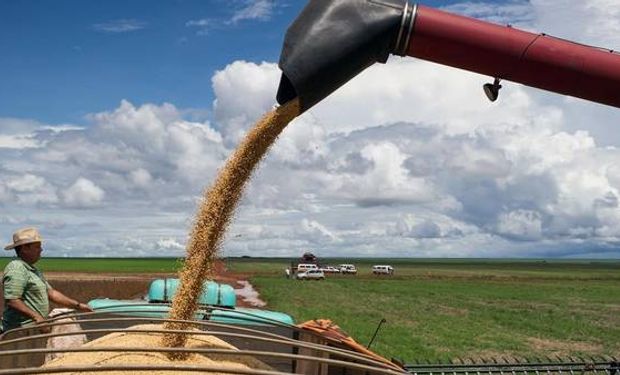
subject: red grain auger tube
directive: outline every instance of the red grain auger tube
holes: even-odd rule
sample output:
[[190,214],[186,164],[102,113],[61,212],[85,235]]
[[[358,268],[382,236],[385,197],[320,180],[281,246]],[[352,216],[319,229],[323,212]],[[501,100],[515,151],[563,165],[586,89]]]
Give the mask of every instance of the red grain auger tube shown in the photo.
[[572,42],[543,34],[535,34],[506,26],[502,26],[437,10],[424,6],[418,5],[413,16],[413,27],[406,53],[407,55],[487,75],[562,94],[581,98],[620,108],[620,54],[610,50],[606,50]]
[[282,73],[277,99],[280,104],[299,96],[302,112],[308,109],[374,63],[385,63],[390,54],[414,57],[490,76],[495,79],[494,83],[484,85],[484,91],[491,100],[497,99],[501,80],[507,80],[620,108],[620,54],[611,50],[593,47],[542,34],[536,34],[505,26],[490,23],[398,0],[310,0],[303,10],[287,31],[279,63]]

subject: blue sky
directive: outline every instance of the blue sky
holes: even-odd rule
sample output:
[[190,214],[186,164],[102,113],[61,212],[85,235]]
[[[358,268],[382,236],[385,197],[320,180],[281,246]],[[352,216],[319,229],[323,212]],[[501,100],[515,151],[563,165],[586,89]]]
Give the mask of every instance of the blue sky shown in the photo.
[[53,2],[0,2],[0,47],[4,52],[0,61],[0,78],[5,89],[0,92],[0,111],[4,116],[33,118],[49,122],[66,122],[80,120],[83,115],[115,106],[123,98],[138,102],[173,102],[183,107],[205,107],[214,98],[210,88],[210,78],[214,71],[237,59],[253,61],[272,60],[277,59],[285,26],[301,4],[274,7],[267,20],[253,19],[237,21],[229,25],[215,25],[206,34],[200,33],[204,28],[187,25],[192,21],[207,19],[225,22],[244,6],[243,2],[219,1],[169,1],[163,2],[141,1],[121,2],[117,1],[91,2],[61,0]]
[[[250,183],[222,249],[224,255],[296,256],[307,250],[323,256],[470,257],[620,257],[620,110],[505,82],[499,101],[490,104],[480,89],[490,78],[414,59],[393,57],[384,65],[373,66],[288,126]],[[48,256],[182,256],[198,199],[248,129],[264,113],[273,107],[280,74],[277,63],[285,29],[305,3],[300,1],[243,0],[181,1],[0,1],[0,238],[9,243],[11,233],[22,226],[40,227]],[[608,6],[613,0],[518,0],[510,1],[428,1],[423,4],[490,21],[620,50],[620,9]]]
[[[236,60],[256,62],[278,60],[283,36],[287,26],[304,5],[303,1],[264,1],[264,8],[242,15],[257,2],[234,0],[183,0],[154,2],[141,0],[92,2],[60,0],[51,2],[33,1],[0,1],[0,78],[3,88],[0,92],[0,115],[6,117],[29,117],[43,122],[60,123],[80,121],[85,114],[111,108],[124,99],[134,102],[173,103],[184,108],[205,108],[214,98],[210,83],[213,72]],[[446,5],[454,2],[430,1],[424,3],[433,6]],[[207,22],[208,26],[200,26],[200,21]]]

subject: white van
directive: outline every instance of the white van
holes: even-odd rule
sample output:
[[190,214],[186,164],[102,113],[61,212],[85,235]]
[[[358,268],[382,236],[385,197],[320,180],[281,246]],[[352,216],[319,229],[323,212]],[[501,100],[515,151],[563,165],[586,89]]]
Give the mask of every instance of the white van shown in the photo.
[[304,272],[310,270],[318,270],[318,266],[315,264],[304,264],[302,263],[297,265],[297,272]]
[[372,268],[372,273],[375,274],[383,274],[392,275],[394,272],[394,270],[392,266],[388,265],[374,265]]
[[341,273],[344,274],[357,274],[357,270],[354,264],[340,264],[339,267]]

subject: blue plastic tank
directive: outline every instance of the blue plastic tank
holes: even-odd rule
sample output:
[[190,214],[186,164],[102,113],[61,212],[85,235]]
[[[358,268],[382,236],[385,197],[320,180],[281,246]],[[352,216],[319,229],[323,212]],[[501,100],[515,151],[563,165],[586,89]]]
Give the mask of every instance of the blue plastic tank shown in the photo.
[[[236,306],[236,296],[234,290],[230,285],[217,283],[212,281],[206,281],[203,285],[203,290],[199,298],[199,303],[209,305],[228,307],[232,308]],[[152,303],[163,302],[171,302],[179,286],[179,279],[175,278],[166,278],[164,279],[157,279],[151,282],[148,292],[148,301]]]
[[232,307],[236,306],[236,295],[232,286],[227,284],[219,284],[220,306]]
[[[219,323],[238,325],[261,326],[276,324],[294,325],[294,321],[292,317],[284,313],[266,310],[247,308],[236,308],[233,310],[219,310],[215,308],[205,315],[204,310],[195,314],[193,319],[200,320],[206,320]],[[88,305],[94,309],[111,313],[123,316],[129,316],[163,318],[167,318],[171,309],[170,305],[154,304],[145,303],[142,301],[136,301],[105,299],[95,299],[88,302]]]

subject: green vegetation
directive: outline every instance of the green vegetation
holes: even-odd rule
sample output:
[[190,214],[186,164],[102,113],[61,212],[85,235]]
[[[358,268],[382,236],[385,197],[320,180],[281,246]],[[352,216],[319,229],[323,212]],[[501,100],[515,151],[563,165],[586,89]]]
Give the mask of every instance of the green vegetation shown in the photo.
[[[75,272],[98,273],[169,273],[177,271],[180,264],[178,259],[174,258],[48,258],[44,257],[37,263],[37,267],[46,272]],[[0,259],[0,266],[3,270],[5,266],[12,258],[4,257]]]
[[[533,357],[548,355],[620,355],[620,261],[483,260],[348,260],[358,266],[359,276],[330,276],[323,282],[287,280],[283,276],[283,269],[291,262],[287,260],[276,262],[262,259],[229,261],[232,270],[255,271],[251,280],[271,309],[288,312],[299,322],[316,318],[330,318],[363,344],[367,344],[381,319],[387,319],[373,345],[373,349],[388,357],[397,357],[409,361],[426,358],[439,359],[462,357],[520,356]],[[396,269],[396,276],[373,276],[370,272],[371,264],[391,263]],[[337,264],[341,261],[328,259],[329,264]]]

